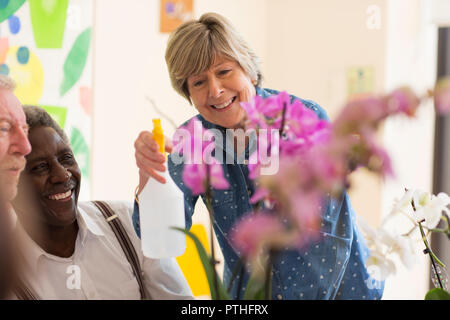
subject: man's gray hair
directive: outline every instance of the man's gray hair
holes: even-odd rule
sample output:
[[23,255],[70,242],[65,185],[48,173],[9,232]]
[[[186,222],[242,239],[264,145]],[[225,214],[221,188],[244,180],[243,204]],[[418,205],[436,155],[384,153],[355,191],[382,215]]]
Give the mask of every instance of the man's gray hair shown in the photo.
[[6,75],[0,74],[0,89],[4,89],[13,91],[16,87],[16,85],[13,79],[10,77]]
[[66,144],[70,145],[70,142],[66,134],[53,118],[43,109],[39,107],[30,105],[23,105],[23,109],[26,116],[26,120],[30,130],[35,127],[43,126],[46,127],[50,127],[54,129],[63,140]]

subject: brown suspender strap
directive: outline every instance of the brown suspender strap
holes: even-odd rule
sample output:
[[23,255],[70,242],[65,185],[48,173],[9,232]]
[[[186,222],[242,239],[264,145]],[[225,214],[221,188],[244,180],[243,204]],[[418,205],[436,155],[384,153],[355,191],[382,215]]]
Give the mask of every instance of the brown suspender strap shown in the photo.
[[[14,278],[14,285],[12,289],[13,292],[19,300],[40,300],[40,298],[31,288],[28,284],[26,280],[24,280],[20,275]],[[18,262],[23,263],[25,263],[25,259],[22,251],[19,246],[19,248],[17,252]]]
[[39,300],[37,296],[33,293],[30,288],[21,281],[19,279],[13,290],[19,300]]
[[113,211],[108,204],[102,201],[92,201],[102,213],[108,223],[112,229],[118,240],[127,259],[132,267],[133,271],[135,275],[140,288],[141,295],[141,299],[146,299],[146,297],[139,259],[134,247],[123,226],[117,216]]

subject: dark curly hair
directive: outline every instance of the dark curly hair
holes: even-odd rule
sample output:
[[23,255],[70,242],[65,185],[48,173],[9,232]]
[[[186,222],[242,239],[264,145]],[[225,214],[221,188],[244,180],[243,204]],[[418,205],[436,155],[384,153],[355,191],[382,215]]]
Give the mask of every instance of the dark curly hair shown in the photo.
[[53,128],[63,140],[66,143],[70,145],[70,142],[66,134],[53,118],[43,109],[39,107],[31,105],[23,105],[23,109],[26,116],[26,120],[30,130],[35,127],[41,126]]

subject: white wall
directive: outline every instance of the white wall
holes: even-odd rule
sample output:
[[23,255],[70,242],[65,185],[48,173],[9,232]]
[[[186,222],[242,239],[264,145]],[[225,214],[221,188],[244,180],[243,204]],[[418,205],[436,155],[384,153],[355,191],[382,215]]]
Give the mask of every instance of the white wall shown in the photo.
[[[110,198],[117,199],[132,199],[138,176],[135,168],[133,143],[140,131],[145,129],[152,130],[151,118],[158,116],[144,97],[148,96],[179,125],[195,114],[195,109],[173,91],[171,87],[164,58],[164,54],[168,35],[159,33],[159,0],[135,0],[124,2],[120,0],[96,0],[95,7],[94,50],[94,99],[93,162],[92,171],[93,186],[92,197],[100,199]],[[265,58],[266,39],[263,35],[265,27],[266,1],[256,0],[230,0],[226,1],[196,0],[194,10],[196,18],[206,11],[214,11],[225,15],[231,20],[260,55]],[[163,121],[163,126],[167,135],[171,136],[174,130]]]
[[[368,13],[367,8],[374,5],[379,9],[381,22],[385,19],[386,0],[311,1],[307,0],[280,0],[268,2],[268,10],[273,18],[268,21],[270,26],[267,40],[270,44],[268,55],[268,67],[265,84],[276,89],[284,90],[304,98],[314,100],[326,110],[332,119],[341,109],[347,98],[347,73],[349,68],[357,66],[369,66],[373,68],[375,76],[373,92],[382,92],[384,83],[386,35],[385,24],[381,23],[379,30],[367,28]],[[356,212],[373,225],[378,224],[380,213],[381,186],[379,179],[363,171],[353,173],[351,178],[353,187],[349,193]]]
[[[159,117],[145,97],[152,99],[160,109],[179,125],[198,112],[172,89],[166,67],[164,56],[168,35],[159,33],[159,0],[135,0],[124,2],[120,0],[96,0],[95,6],[94,49],[94,98],[92,160],[92,199],[107,199],[132,200],[138,180],[138,174],[135,163],[133,143],[141,130],[152,130],[152,118]],[[230,0],[226,1],[196,0],[194,4],[194,12],[196,19],[203,13],[212,11],[222,14],[231,20],[236,27],[265,62],[267,41],[265,36],[266,20],[266,0]],[[208,223],[209,219],[206,209],[202,201],[198,201],[192,223]],[[167,136],[171,137],[175,130],[163,119],[163,128]],[[219,261],[223,261],[216,243]],[[218,264],[219,273],[223,270],[223,264]]]

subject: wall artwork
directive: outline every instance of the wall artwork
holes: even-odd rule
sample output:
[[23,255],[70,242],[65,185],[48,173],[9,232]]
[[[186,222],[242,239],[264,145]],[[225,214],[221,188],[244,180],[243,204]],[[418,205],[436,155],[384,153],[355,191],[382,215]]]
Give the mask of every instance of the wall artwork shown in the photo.
[[347,93],[349,97],[356,94],[373,93],[375,89],[375,74],[373,66],[354,66],[347,69]]
[[91,91],[92,83],[92,65],[91,32],[93,17],[93,1],[87,0],[0,0],[0,74],[7,74],[15,80],[17,86],[14,92],[22,104],[28,104],[37,105],[47,110],[65,131],[69,138],[82,173],[82,184],[80,196],[81,200],[90,199],[90,150],[91,145],[92,97]]
[[189,20],[193,18],[193,0],[161,0],[160,7],[160,33],[169,33],[173,31],[180,25],[184,22]]

